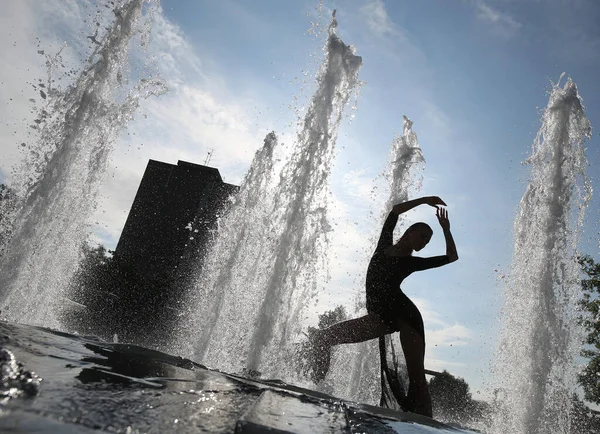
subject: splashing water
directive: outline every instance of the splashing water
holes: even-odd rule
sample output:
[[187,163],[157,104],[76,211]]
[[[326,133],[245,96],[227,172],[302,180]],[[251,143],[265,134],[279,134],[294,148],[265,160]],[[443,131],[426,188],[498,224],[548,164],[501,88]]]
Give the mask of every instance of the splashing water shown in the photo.
[[77,266],[79,249],[86,236],[87,221],[93,210],[100,180],[105,170],[109,155],[120,133],[132,118],[140,99],[163,93],[167,90],[160,79],[140,79],[119,102],[118,92],[124,88],[131,39],[140,34],[143,43],[147,42],[148,25],[140,26],[143,0],[128,0],[114,8],[115,19],[100,41],[93,40],[97,45],[89,59],[87,67],[72,85],[63,90],[54,87],[53,69],[60,64],[60,55],[49,61],[49,76],[46,107],[40,111],[38,120],[39,138],[30,149],[30,153],[21,170],[18,190],[22,199],[13,215],[12,237],[0,264],[0,294],[2,317],[14,321],[58,328],[57,309],[69,301],[62,297],[62,292]]
[[[185,330],[203,330],[198,339],[190,341],[188,336],[183,336],[183,341],[178,343],[174,348],[185,346],[188,354],[198,354],[202,360],[221,314],[225,315],[227,321],[236,321],[236,313],[257,302],[249,291],[242,291],[235,295],[223,289],[231,287],[237,282],[252,281],[258,269],[265,249],[272,246],[272,239],[266,236],[258,229],[268,227],[271,218],[269,212],[272,208],[274,165],[273,153],[278,144],[276,134],[272,132],[266,136],[263,145],[256,153],[237,194],[233,197],[230,211],[220,220],[216,236],[202,260],[202,273],[194,284],[197,289],[193,290],[187,304],[193,308],[193,314],[181,328]],[[232,307],[231,312],[227,311],[226,306]]]
[[578,280],[580,271],[576,259],[578,235],[591,191],[585,176],[586,159],[583,144],[590,136],[591,129],[575,84],[570,78],[563,87],[554,85],[542,119],[542,125],[533,144],[532,154],[528,161],[531,166],[531,180],[521,201],[514,227],[515,245],[510,283],[505,288],[504,325],[494,368],[495,382],[501,394],[501,406],[494,418],[494,432],[529,433],[569,432],[571,399],[576,387],[575,358],[578,354],[582,333],[577,324],[577,304],[580,294]]
[[417,136],[412,130],[413,122],[405,116],[403,116],[403,135],[392,142],[387,179],[390,185],[390,195],[383,209],[382,214],[382,225],[389,212],[395,204],[407,201],[413,196],[420,191],[422,183],[422,171],[424,170],[425,162],[422,151],[419,146]]
[[20,397],[35,397],[39,392],[42,379],[33,372],[26,370],[22,364],[17,361],[13,353],[5,348],[0,348],[0,404],[6,405],[9,400]]
[[[419,146],[416,134],[412,131],[412,122],[404,115],[404,122],[403,135],[399,140],[395,140],[392,146],[392,162],[388,178],[390,185],[390,195],[386,203],[381,220],[381,227],[393,205],[399,203],[408,201],[420,191],[423,178],[422,173],[425,166],[425,161],[421,150]],[[379,339],[379,345],[380,357],[385,360],[385,365],[381,367],[381,379],[382,393],[380,405],[398,410],[402,409],[398,400],[404,397],[395,396],[391,384],[392,378],[404,380],[404,385],[408,385],[408,379],[403,352],[398,333],[393,333]],[[403,216],[400,216],[399,221],[403,221]],[[408,393],[405,389],[402,393]]]
[[[380,404],[381,391],[380,372],[380,360],[379,349],[377,339],[355,345],[344,345],[337,348],[333,359],[330,377],[335,395],[362,402]],[[385,178],[389,188],[389,195],[382,210],[377,234],[373,237],[371,245],[375,246],[382,225],[394,204],[404,202],[415,196],[420,190],[422,182],[422,174],[425,164],[424,158],[418,143],[417,135],[412,130],[413,122],[403,115],[403,134],[392,141]],[[398,353],[402,358],[402,352],[397,334],[386,337],[386,346],[388,351]],[[360,315],[364,314],[364,288],[361,288],[361,302],[359,306]],[[402,222],[402,214],[398,220]]]
[[[230,371],[239,371],[244,368],[281,376],[281,369],[287,364],[280,362],[287,344],[291,344],[300,331],[303,309],[315,294],[321,265],[325,263],[327,248],[327,233],[331,230],[327,222],[328,182],[337,133],[344,109],[352,93],[358,87],[358,72],[363,60],[354,54],[354,48],[343,43],[335,33],[337,22],[333,16],[326,45],[326,58],[317,76],[317,88],[300,128],[294,148],[284,165],[277,184],[272,190],[262,188],[270,183],[263,179],[272,173],[261,173],[265,168],[251,168],[252,177],[248,177],[238,195],[242,198],[234,204],[228,217],[224,220],[212,254],[223,271],[211,272],[201,277],[198,287],[200,302],[205,305],[194,309],[200,312],[212,312],[209,325],[200,315],[195,322],[200,325],[194,340],[199,343],[195,356],[206,364]],[[263,200],[254,204],[248,203],[249,191],[259,191]],[[254,215],[260,216],[248,222],[248,217]],[[256,158],[252,166],[262,162]]]

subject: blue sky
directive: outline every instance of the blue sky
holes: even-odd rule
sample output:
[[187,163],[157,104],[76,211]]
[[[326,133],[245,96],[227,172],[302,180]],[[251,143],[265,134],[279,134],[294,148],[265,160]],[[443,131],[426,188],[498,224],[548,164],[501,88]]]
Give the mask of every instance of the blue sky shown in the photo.
[[[149,53],[136,55],[149,56],[171,90],[166,95],[142,102],[139,115],[117,145],[101,193],[99,210],[92,220],[97,238],[109,246],[115,245],[148,158],[175,163],[178,159],[203,163],[209,149],[215,149],[210,163],[220,170],[226,182],[239,183],[266,133],[274,129],[285,143],[292,143],[294,121],[310,95],[316,68],[320,62],[331,10],[337,9],[338,33],[364,59],[359,78],[364,81],[357,104],[340,128],[332,179],[331,218],[335,224],[332,248],[331,279],[312,315],[342,303],[351,310],[355,296],[361,293],[364,271],[372,246],[372,238],[379,229],[378,217],[385,195],[371,192],[385,166],[391,142],[402,130],[402,114],[411,118],[426,160],[422,194],[441,196],[447,203],[461,260],[445,268],[409,277],[402,287],[423,308],[429,344],[426,367],[447,370],[466,379],[478,391],[487,375],[498,328],[498,312],[502,295],[502,275],[509,271],[512,248],[512,223],[529,174],[524,162],[540,124],[540,110],[547,105],[549,85],[565,71],[577,84],[593,127],[600,124],[600,26],[600,5],[593,0],[495,0],[425,0],[420,2],[369,0],[324,1],[319,16],[317,1],[163,0],[154,27]],[[33,1],[9,2],[1,31],[0,113],[4,121],[0,127],[0,179],[8,177],[12,166],[18,161],[17,144],[29,139],[26,120],[31,117],[31,82],[45,76],[40,47],[51,53],[66,41],[65,57],[75,65],[89,48],[84,37],[91,31],[84,19],[96,13],[93,2],[70,0],[39,3]],[[588,209],[581,249],[598,257],[598,200],[596,194]],[[587,173],[598,190],[598,132],[594,132],[586,153],[591,165]],[[407,215],[408,221],[425,220],[437,229],[433,211],[419,208]],[[444,252],[443,239],[438,231],[422,255],[435,255]]]

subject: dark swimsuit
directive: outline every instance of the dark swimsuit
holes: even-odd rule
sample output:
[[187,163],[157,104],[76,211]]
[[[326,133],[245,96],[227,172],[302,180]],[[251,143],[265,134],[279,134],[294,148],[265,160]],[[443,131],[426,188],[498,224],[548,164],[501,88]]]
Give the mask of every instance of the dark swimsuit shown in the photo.
[[422,317],[417,307],[400,289],[400,285],[404,279],[414,272],[442,266],[449,263],[449,259],[447,255],[424,258],[411,256],[397,257],[385,255],[385,249],[393,244],[393,231],[398,219],[398,215],[392,212],[385,221],[378,244],[369,264],[366,279],[366,287],[367,311],[371,314],[376,314],[380,316],[391,331],[398,331],[398,320],[402,320],[411,326],[425,339],[424,327]]

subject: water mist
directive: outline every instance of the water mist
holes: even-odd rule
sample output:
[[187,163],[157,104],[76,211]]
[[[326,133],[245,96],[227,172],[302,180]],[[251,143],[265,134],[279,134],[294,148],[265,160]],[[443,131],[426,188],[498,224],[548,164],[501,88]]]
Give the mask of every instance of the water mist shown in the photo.
[[[331,391],[334,395],[357,401],[379,405],[381,394],[380,369],[380,359],[378,341],[373,340],[354,345],[345,345],[337,347],[334,352],[331,370],[328,380],[331,384]],[[404,202],[415,197],[421,188],[422,178],[425,162],[416,134],[412,130],[413,122],[404,115],[403,120],[403,134],[392,141],[389,155],[387,168],[384,175],[389,191],[389,195],[382,209],[379,224],[376,228],[377,234],[371,239],[371,245],[374,250],[383,223],[394,204]],[[388,352],[394,352],[402,359],[403,355],[399,340],[398,333],[386,337]],[[364,301],[365,300],[364,286],[359,289],[361,302],[359,304],[358,315],[366,314]],[[404,216],[400,216],[398,229]],[[365,258],[365,271],[369,258]]]
[[50,77],[43,96],[47,101],[36,122],[40,138],[30,146],[28,157],[17,174],[17,190],[21,199],[12,215],[12,235],[0,264],[0,302],[2,318],[13,321],[59,328],[58,310],[69,302],[62,296],[78,263],[80,248],[87,235],[89,218],[93,211],[101,177],[105,171],[108,158],[119,135],[132,118],[140,99],[167,91],[162,81],[155,79],[140,79],[124,97],[118,93],[124,89],[131,40],[139,34],[145,44],[150,27],[141,25],[143,0],[129,0],[114,8],[114,20],[100,41],[92,40],[97,44],[84,69],[74,82],[65,89],[55,88],[56,77],[52,75],[60,61],[60,56],[48,61]]
[[[327,221],[328,183],[338,128],[349,99],[359,84],[358,72],[363,60],[335,34],[337,24],[334,14],[325,48],[325,60],[317,75],[317,87],[298,132],[291,154],[287,156],[278,179],[273,178],[270,151],[256,157],[229,214],[220,222],[218,236],[208,256],[216,266],[206,266],[195,288],[197,305],[193,304],[195,357],[207,365],[229,371],[258,370],[267,375],[280,377],[289,364],[284,360],[293,342],[298,339],[303,319],[303,310],[316,293],[318,280],[326,263],[327,247],[327,234],[331,229]],[[264,146],[271,147],[276,143],[268,137]],[[261,199],[253,202],[248,199],[254,196]]]
[[533,144],[532,153],[527,162],[532,167],[529,183],[520,203],[514,227],[515,244],[509,283],[505,287],[502,318],[504,324],[494,367],[494,375],[499,400],[494,422],[494,433],[546,433],[569,432],[571,399],[576,387],[576,371],[575,360],[580,349],[582,333],[577,323],[577,302],[580,296],[579,277],[580,270],[576,261],[578,234],[591,191],[585,177],[586,160],[583,144],[590,135],[591,129],[575,84],[569,78],[564,86],[554,85],[542,117],[542,125]]

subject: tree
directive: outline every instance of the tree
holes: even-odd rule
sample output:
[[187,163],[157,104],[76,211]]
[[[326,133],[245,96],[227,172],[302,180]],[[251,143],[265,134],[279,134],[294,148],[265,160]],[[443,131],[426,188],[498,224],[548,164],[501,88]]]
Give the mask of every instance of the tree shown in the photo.
[[298,355],[296,362],[297,364],[296,369],[300,372],[307,376],[311,376],[315,369],[314,360],[312,360],[315,350],[314,344],[317,332],[339,322],[343,321],[347,319],[347,315],[344,307],[340,305],[329,311],[324,312],[318,316],[318,326],[316,327],[309,326],[306,333],[307,339],[297,347]]
[[85,243],[82,248],[82,258],[73,280],[75,287],[72,294],[76,301],[84,305],[87,305],[93,302],[93,291],[100,291],[104,290],[112,270],[112,251],[107,250],[103,245],[93,247]]
[[461,420],[466,408],[472,400],[472,398],[469,386],[464,379],[456,377],[445,371],[433,377],[429,382],[429,387],[435,414],[438,415],[444,415],[446,419]]
[[331,310],[332,311],[327,311],[320,315],[319,316],[318,329],[324,329],[330,326],[339,322],[347,320],[347,315],[344,307],[340,305]]
[[444,370],[443,372],[436,375],[429,382],[429,388],[432,400],[433,412],[435,417],[448,423],[464,426],[471,426],[475,424],[482,425],[489,425],[489,417],[491,413],[491,406],[485,402],[473,400],[469,386],[463,378],[456,377]]
[[138,286],[126,266],[116,261],[111,250],[107,250],[102,244],[94,247],[84,242],[81,251],[81,259],[67,290],[67,298],[71,302],[62,313],[62,321],[70,331],[88,335],[93,335],[109,340],[117,333],[120,340],[131,340],[130,324],[138,319],[129,295],[139,290]]
[[587,315],[581,316],[580,321],[586,332],[585,344],[588,346],[582,350],[581,354],[589,360],[579,377],[579,382],[583,388],[586,400],[600,405],[600,263],[596,263],[591,257],[586,255],[579,258],[579,262],[587,278],[582,280],[582,286],[583,296],[580,302],[580,306]]
[[576,394],[573,394],[572,399],[572,405],[570,413],[571,419],[571,433],[596,433],[600,432],[600,412],[591,409],[582,401],[578,398]]
[[94,247],[83,243],[79,265],[68,287],[67,298],[70,302],[62,313],[61,319],[71,332],[95,336],[111,341],[116,333],[120,342],[134,343],[142,346],[155,347],[167,343],[171,332],[179,319],[169,311],[165,313],[172,297],[165,282],[145,279],[128,262],[113,256],[113,252],[100,245]]
[[307,329],[308,341],[312,343],[314,335],[318,330],[321,330],[339,322],[347,320],[347,315],[344,307],[340,305],[331,310],[325,312],[318,316],[318,327],[308,327]]

